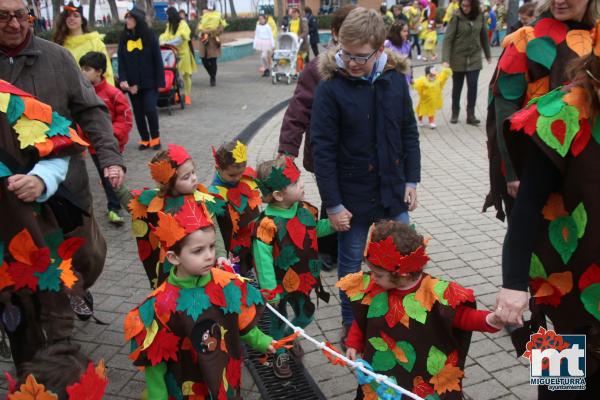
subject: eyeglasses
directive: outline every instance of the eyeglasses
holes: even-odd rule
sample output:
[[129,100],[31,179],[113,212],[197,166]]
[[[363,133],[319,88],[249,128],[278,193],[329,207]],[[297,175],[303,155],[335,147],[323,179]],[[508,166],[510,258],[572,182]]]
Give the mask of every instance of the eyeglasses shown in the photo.
[[25,8],[12,12],[4,10],[0,10],[0,22],[3,23],[8,23],[14,18],[19,22],[24,22],[28,20],[29,18],[29,10]]
[[368,55],[366,56],[355,56],[347,52],[343,49],[341,49],[341,57],[344,62],[348,62],[353,61],[357,64],[362,65],[366,64],[371,57],[376,53],[378,49],[376,49]]

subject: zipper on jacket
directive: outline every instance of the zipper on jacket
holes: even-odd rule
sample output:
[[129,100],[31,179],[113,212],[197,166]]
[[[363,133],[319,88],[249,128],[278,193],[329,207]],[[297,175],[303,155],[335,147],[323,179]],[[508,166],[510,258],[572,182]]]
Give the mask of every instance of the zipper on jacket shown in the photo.
[[13,57],[9,57],[9,62],[11,65],[15,62],[14,61]]

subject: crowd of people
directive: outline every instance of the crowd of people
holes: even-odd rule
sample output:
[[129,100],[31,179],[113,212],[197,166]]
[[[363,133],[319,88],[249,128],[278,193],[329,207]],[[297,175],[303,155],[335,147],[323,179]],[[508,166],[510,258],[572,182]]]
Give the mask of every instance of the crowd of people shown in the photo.
[[[338,269],[343,354],[423,398],[459,399],[472,331],[495,333],[507,326],[521,355],[529,336],[549,319],[558,334],[586,334],[587,390],[567,394],[572,399],[588,399],[598,393],[600,326],[600,212],[598,176],[600,147],[597,118],[600,113],[600,26],[597,0],[541,0],[531,21],[531,8],[520,8],[522,26],[507,36],[491,84],[486,124],[491,186],[484,208],[495,206],[498,218],[509,221],[502,257],[503,282],[493,311],[476,309],[473,290],[426,273],[428,241],[411,224],[421,177],[421,155],[418,125],[427,121],[433,129],[445,81],[452,76],[452,123],[458,122],[461,86],[467,80],[467,124],[479,124],[474,112],[482,52],[491,64],[489,27],[492,13],[474,0],[460,0],[446,21],[441,70],[429,64],[424,77],[414,78],[410,66],[411,45],[422,41],[427,52],[436,12],[434,2],[416,1],[402,12],[343,6],[332,15],[332,41],[323,54],[309,60],[312,10],[292,8],[284,28],[306,40],[302,56],[306,63],[282,122],[277,157],[250,168],[246,145],[236,139],[213,148],[214,179],[208,189],[197,182],[196,162],[182,145],[161,145],[156,105],[159,88],[165,85],[160,45],[178,47],[185,102],[190,103],[191,78],[195,65],[189,25],[174,8],[167,11],[169,25],[159,39],[148,26],[143,11],[135,8],[127,13],[118,51],[118,77],[114,80],[106,48],[97,33],[88,31],[80,6],[68,2],[57,21],[53,44],[34,35],[26,4],[21,0],[3,0],[0,9],[0,326],[9,341],[17,378],[10,378],[9,399],[34,395],[64,399],[101,398],[108,382],[102,361],[96,366],[71,341],[75,316],[85,320],[94,316],[91,289],[103,270],[107,245],[96,222],[83,153],[88,150],[103,181],[110,223],[123,224],[122,210],[128,212],[140,261],[148,277],[148,297],[125,316],[124,331],[133,364],[144,371],[147,398],[240,399],[243,343],[270,357],[274,375],[283,380],[291,378],[290,355],[301,361],[304,352],[296,334],[281,320],[292,310],[291,324],[303,330],[318,318],[315,297],[328,303],[330,296],[321,281],[321,270]],[[141,137],[139,148],[157,150],[147,168],[157,187],[132,190],[124,181],[126,169],[122,153],[134,120]],[[199,25],[202,62],[215,85],[221,32],[226,23],[215,10],[205,10]],[[322,210],[305,201],[301,173],[295,163],[304,136],[304,168],[315,174]],[[400,398],[385,382],[361,376],[356,389],[356,399]],[[265,15],[258,22],[255,45],[265,59],[277,33]],[[565,394],[539,387],[539,399],[567,398]],[[257,327],[263,312],[269,316],[268,333]],[[411,85],[420,96],[415,115],[410,92]],[[522,319],[529,306],[531,321]]]

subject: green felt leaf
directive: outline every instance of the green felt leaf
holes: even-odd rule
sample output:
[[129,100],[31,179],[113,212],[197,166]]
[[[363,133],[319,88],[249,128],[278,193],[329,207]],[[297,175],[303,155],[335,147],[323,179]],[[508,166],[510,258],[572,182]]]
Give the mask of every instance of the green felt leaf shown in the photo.
[[267,185],[274,191],[282,190],[292,182],[283,174],[283,168],[272,168],[269,176],[266,181]]
[[287,229],[286,225],[288,220],[278,217],[275,218],[275,222],[277,229],[278,237],[281,242],[284,239],[287,234]]
[[368,310],[367,318],[371,318],[380,317],[384,316],[388,311],[389,308],[388,303],[388,292],[383,292],[376,295],[372,300]]
[[9,103],[7,108],[6,115],[7,119],[10,125],[14,125],[23,113],[25,109],[24,103],[20,97],[11,93]]
[[42,290],[58,292],[60,288],[61,279],[60,281],[61,269],[60,271],[56,265],[50,265],[45,272],[41,273],[37,272],[33,274],[38,277],[38,281],[39,289]]
[[580,298],[584,306],[584,308],[598,320],[600,321],[600,283],[594,283],[585,288],[581,293]]
[[61,261],[60,257],[58,254],[58,250],[59,246],[63,243],[64,239],[63,233],[61,229],[57,229],[49,233],[44,236],[44,241],[46,245],[50,250],[50,254],[51,258]]
[[295,246],[290,244],[283,247],[280,252],[279,255],[275,261],[276,266],[282,269],[288,271],[289,267],[295,264],[300,261],[299,257],[297,256]]
[[541,37],[532,40],[528,42],[526,49],[527,58],[549,69],[552,65],[556,59],[557,54],[557,50],[555,42],[549,37]]
[[407,362],[401,362],[399,363],[408,373],[412,372],[416,359],[416,352],[413,346],[409,342],[403,341],[396,342],[396,346],[403,350],[407,358]]
[[0,178],[8,177],[13,175],[9,168],[2,162],[0,160]]
[[530,278],[540,278],[547,279],[548,277],[543,265],[538,257],[535,253],[532,253],[530,264],[530,268],[529,273]]
[[[547,117],[540,115],[537,121],[536,126],[539,138],[551,148],[555,150],[563,157],[566,155],[570,148],[571,144],[580,128],[579,121],[579,111],[574,107],[566,104],[558,113],[552,117]],[[556,138],[552,132],[552,124],[560,119],[566,124],[566,130],[564,140],[562,143]]]
[[[363,276],[363,282],[362,287],[363,291],[365,289],[369,286],[370,282],[370,274],[368,273],[364,273]],[[350,298],[351,301],[361,300],[364,296],[365,294],[366,293],[362,292]]]
[[422,306],[420,302],[415,299],[415,293],[411,293],[405,296],[403,300],[403,305],[408,316],[411,318],[424,324],[427,318],[427,309]]
[[246,306],[250,306],[253,304],[257,305],[260,304],[264,304],[264,300],[259,290],[254,287],[255,286],[250,285],[246,285],[247,290],[246,299]]
[[518,74],[505,74],[500,77],[498,81],[498,87],[503,98],[507,100],[515,100],[519,99],[524,96],[527,88],[527,81],[524,73],[520,73]]
[[240,288],[232,281],[224,287],[223,290],[226,302],[226,307],[221,307],[225,314],[230,313],[241,313],[241,309],[240,307],[242,294]]
[[165,259],[162,265],[162,269],[163,273],[167,273],[170,272],[170,271],[173,266],[165,256]]
[[168,213],[174,214],[176,213],[180,210],[184,203],[184,196],[178,196],[174,197],[167,197],[165,203],[165,212]]
[[165,375],[165,381],[166,387],[168,394],[174,398],[174,400],[184,400],[183,392],[176,379],[172,372],[167,372]]
[[224,216],[225,214],[225,209],[226,203],[224,200],[215,197],[213,201],[206,201],[205,204],[209,213],[218,217]]
[[376,351],[373,357],[371,365],[375,371],[379,371],[383,372],[388,371],[395,367],[396,363],[395,357],[391,351]]
[[200,314],[211,306],[210,299],[206,294],[204,288],[198,287],[193,288],[179,290],[179,297],[177,300],[176,310],[184,312],[188,314],[195,322]]
[[319,259],[312,259],[310,260],[309,261],[309,269],[312,275],[316,278],[320,276],[321,267],[323,262]]
[[231,204],[236,211],[241,214],[242,213],[243,213],[248,205],[248,200],[246,196],[245,195],[241,195],[243,196],[240,196],[240,205],[239,207],[232,203]]
[[577,229],[577,237],[582,238],[584,234],[587,223],[587,213],[584,204],[580,203],[575,209],[572,213],[571,216],[575,222]]
[[50,126],[48,131],[45,133],[48,137],[52,137],[58,135],[66,136],[70,135],[69,128],[71,124],[71,121],[56,112],[52,112],[52,122]]
[[312,227],[316,226],[316,222],[314,217],[311,212],[307,209],[303,207],[300,207],[296,215],[301,223],[306,226],[308,227]]
[[155,311],[155,301],[157,300],[153,297],[146,300],[140,305],[138,309],[140,314],[140,317],[146,328],[150,327],[154,319]]
[[592,136],[597,143],[600,144],[600,118],[598,117],[596,117],[594,123],[592,131]]
[[559,113],[566,104],[563,100],[565,94],[560,88],[554,90],[543,96],[538,99],[537,108],[538,112],[542,115],[546,117],[552,117]]
[[368,340],[375,350],[380,351],[385,351],[389,350],[389,348],[385,341],[382,338],[378,337],[373,337],[369,339]]
[[438,394],[436,392],[425,397],[424,400],[441,400]]
[[4,242],[0,241],[0,265],[2,265],[4,261],[4,253],[5,247]]
[[158,193],[158,191],[154,189],[149,189],[151,190],[146,190],[142,192],[138,198],[138,202],[146,206],[148,206],[152,200]]
[[430,375],[435,376],[444,366],[448,357],[440,350],[435,346],[431,346],[428,354],[427,361],[427,370]]
[[552,245],[561,257],[563,263],[567,263],[576,249],[578,244],[577,231],[577,226],[574,219],[569,216],[563,216],[551,221],[549,227],[549,238]]
[[448,305],[448,301],[444,298],[444,293],[446,290],[449,284],[449,282],[439,280],[441,281],[437,282],[433,289],[438,298],[440,303],[444,305]]

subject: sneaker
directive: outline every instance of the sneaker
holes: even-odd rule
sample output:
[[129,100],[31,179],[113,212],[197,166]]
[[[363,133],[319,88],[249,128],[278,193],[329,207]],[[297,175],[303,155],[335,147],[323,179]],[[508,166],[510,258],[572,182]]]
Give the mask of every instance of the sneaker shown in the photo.
[[303,357],[305,353],[303,349],[298,340],[295,340],[293,346],[290,350],[291,355],[295,358],[298,359],[304,358]]
[[124,221],[124,219],[120,216],[118,211],[113,210],[109,210],[108,213],[108,220],[111,224],[119,226],[123,225]]
[[187,96],[187,94],[184,98],[185,105],[191,105],[192,103],[190,96]]
[[335,260],[334,261],[330,254],[320,253],[319,254],[318,256],[322,263],[321,268],[322,270],[327,272],[332,271],[337,268],[337,264]]
[[429,126],[430,129],[436,129],[437,127],[438,126],[434,123],[430,123]]
[[138,150],[145,150],[149,148],[149,141],[145,141],[143,140],[138,142],[139,146],[138,145]]
[[292,375],[292,371],[289,362],[289,356],[287,352],[282,353],[274,355],[273,370],[274,374],[277,378],[282,379],[289,379]]
[[88,304],[84,296],[72,295],[69,299],[72,310],[81,321],[86,321],[91,318],[93,314],[93,310]]
[[417,60],[421,60],[422,58],[422,56],[421,55],[417,55]]
[[271,70],[267,69],[263,72],[262,76],[265,77],[269,77],[270,75],[270,71]]
[[417,120],[417,125],[420,127],[425,126],[426,123],[422,120]]
[[149,147],[153,147],[151,148],[155,150],[160,150],[161,148],[160,138],[157,137],[150,140],[149,145]]

